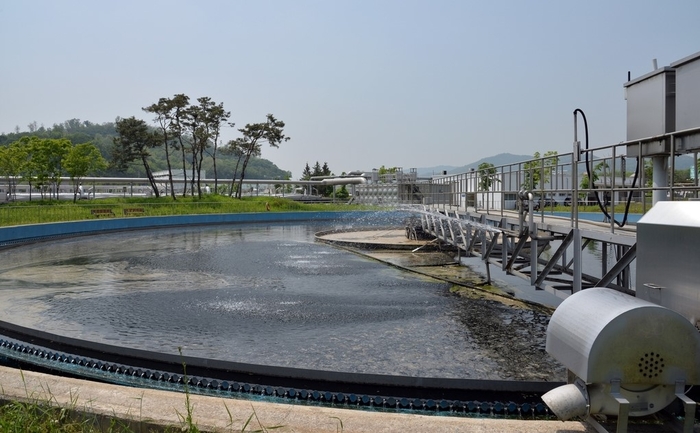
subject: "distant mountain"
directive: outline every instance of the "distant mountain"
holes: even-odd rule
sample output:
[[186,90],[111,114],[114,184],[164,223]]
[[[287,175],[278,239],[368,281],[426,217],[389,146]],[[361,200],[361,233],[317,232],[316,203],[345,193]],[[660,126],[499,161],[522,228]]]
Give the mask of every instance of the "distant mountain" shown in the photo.
[[463,173],[469,171],[473,168],[476,169],[481,163],[486,162],[493,164],[494,166],[498,166],[515,163],[532,159],[532,155],[515,155],[508,153],[503,153],[482,159],[464,166],[457,167],[453,166],[439,166],[423,168],[417,168],[418,177],[428,177],[441,174],[445,171],[449,174],[454,174]]
[[694,158],[690,155],[683,155],[681,156],[676,158],[675,163],[675,169],[678,170],[686,170],[692,167],[694,163]]

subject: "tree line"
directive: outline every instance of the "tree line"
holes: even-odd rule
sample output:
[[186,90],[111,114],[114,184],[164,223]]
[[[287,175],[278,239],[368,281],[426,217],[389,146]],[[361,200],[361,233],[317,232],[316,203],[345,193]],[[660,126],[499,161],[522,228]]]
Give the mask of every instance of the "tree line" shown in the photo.
[[[152,149],[160,147],[164,150],[167,167],[169,188],[171,196],[175,201],[176,197],[173,179],[173,170],[175,166],[181,167],[185,185],[189,182],[192,195],[196,193],[201,199],[202,193],[201,174],[203,161],[208,157],[212,162],[215,182],[214,192],[219,191],[217,157],[218,152],[232,155],[236,166],[234,173],[239,173],[237,189],[232,181],[229,190],[229,197],[235,192],[237,199],[242,197],[242,184],[251,158],[260,156],[263,144],[275,147],[291,139],[284,134],[285,123],[268,113],[264,122],[248,124],[238,130],[242,136],[226,143],[220,143],[221,129],[226,126],[234,127],[235,123],[229,121],[231,113],[224,109],[223,103],[216,103],[208,97],[200,97],[195,104],[190,104],[190,98],[183,94],[177,94],[170,98],[161,98],[155,103],[142,109],[153,115],[157,127],[153,130],[145,121],[131,117],[117,120],[115,125],[117,134],[112,151],[112,164],[123,170],[135,162],[140,162],[156,196],[160,195],[149,161]],[[187,195],[187,188],[183,188],[183,196]]]
[[70,177],[74,193],[73,201],[77,201],[77,191],[82,178],[92,173],[99,172],[107,167],[107,162],[94,145],[88,142],[74,145],[68,140],[64,138],[41,138],[34,136],[25,136],[14,142],[0,148],[0,175],[8,177],[9,194],[14,196],[17,179],[22,179],[30,184],[30,197],[32,188],[37,188],[40,192],[42,198],[57,198],[62,176],[66,174]]
[[[300,180],[310,180],[313,178],[317,178],[330,177],[334,175],[330,169],[327,162],[324,162],[323,166],[320,165],[317,160],[312,170],[307,161]],[[315,187],[317,195],[320,195],[326,197],[334,196],[339,199],[346,199],[350,196],[345,185],[343,185],[336,191],[333,186],[327,185],[322,186],[320,185]]]
[[[233,127],[235,123],[229,122],[230,112],[225,111],[222,103],[217,104],[207,97],[198,98],[196,104],[189,104],[190,98],[182,93],[170,98],[160,98],[158,102],[142,109],[146,112],[154,115],[155,127],[135,117],[119,118],[113,123],[98,124],[74,119],[47,128],[34,122],[28,124],[29,132],[23,133],[17,127],[14,133],[0,135],[0,176],[15,180],[20,178],[34,188],[45,189],[51,184],[58,186],[61,176],[71,175],[67,169],[72,164],[62,160],[72,153],[88,154],[95,163],[87,166],[77,179],[89,175],[134,176],[147,177],[156,197],[161,195],[153,173],[160,170],[167,170],[171,196],[176,199],[172,173],[176,168],[182,172],[192,194],[202,195],[201,175],[204,169],[214,171],[214,192],[227,190],[229,196],[241,197],[243,179],[251,169],[254,177],[276,179],[289,179],[292,173],[279,169],[268,161],[259,158],[264,144],[276,147],[290,139],[284,133],[284,123],[268,113],[264,122],[248,124],[238,130],[242,136],[221,144],[220,131],[225,125]],[[224,173],[224,178],[237,179],[237,183],[219,187],[220,173]],[[219,163],[222,159],[228,167],[221,171]],[[183,196],[189,190],[185,186]],[[73,146],[81,150],[72,151]]]
[[[0,135],[0,147],[5,146],[26,136],[35,136],[41,138],[65,138],[75,145],[88,142],[93,143],[99,150],[102,156],[109,162],[112,154],[113,140],[116,135],[115,122],[97,123],[75,119],[71,119],[48,127],[33,122],[28,125],[28,130],[20,131],[19,127],[14,128],[18,131]],[[262,179],[291,179],[291,172],[279,168],[269,160],[256,157],[252,157],[247,168],[247,177]],[[101,171],[98,175],[113,177],[146,177],[142,166],[138,164],[132,164],[126,170],[122,171],[111,165]],[[232,171],[236,168],[233,155],[221,154],[217,159],[219,178],[234,178],[238,175]],[[165,152],[160,146],[151,150],[150,165],[154,171],[162,171],[166,170]],[[211,159],[204,159],[201,169],[209,173],[213,172]]]

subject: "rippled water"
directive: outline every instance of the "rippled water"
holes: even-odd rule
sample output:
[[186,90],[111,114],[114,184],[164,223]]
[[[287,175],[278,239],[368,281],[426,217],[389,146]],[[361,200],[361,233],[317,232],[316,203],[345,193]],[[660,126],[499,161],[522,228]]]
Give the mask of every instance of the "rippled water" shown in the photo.
[[498,361],[487,356],[465,321],[464,299],[449,293],[449,285],[410,274],[312,240],[314,233],[328,226],[282,225],[235,225],[164,229],[84,237],[7,249],[0,254],[0,320],[77,338],[142,349],[173,353],[181,346],[185,355],[261,364],[353,372],[465,378],[506,378]]

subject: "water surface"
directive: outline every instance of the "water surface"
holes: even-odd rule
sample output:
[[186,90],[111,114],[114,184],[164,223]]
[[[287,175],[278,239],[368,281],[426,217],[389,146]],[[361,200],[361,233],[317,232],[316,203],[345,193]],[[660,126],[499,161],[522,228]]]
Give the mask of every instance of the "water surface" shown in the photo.
[[476,313],[466,314],[465,299],[450,293],[446,283],[411,274],[313,240],[314,232],[330,227],[299,224],[251,224],[162,229],[90,236],[30,245],[5,250],[0,257],[0,284],[1,320],[75,338],[174,354],[180,346],[186,355],[249,363],[340,371],[421,376],[497,379],[509,379],[517,366],[508,365],[484,347],[483,338],[469,330]]

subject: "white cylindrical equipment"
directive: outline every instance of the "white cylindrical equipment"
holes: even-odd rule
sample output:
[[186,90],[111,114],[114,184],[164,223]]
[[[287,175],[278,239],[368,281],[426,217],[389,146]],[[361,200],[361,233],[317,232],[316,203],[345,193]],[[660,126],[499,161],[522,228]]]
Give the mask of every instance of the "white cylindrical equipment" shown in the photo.
[[542,398],[558,416],[580,416],[584,406],[586,414],[617,414],[620,398],[629,402],[629,416],[649,415],[665,408],[676,396],[678,384],[692,385],[700,383],[700,335],[695,327],[681,315],[667,308],[606,288],[593,288],[580,291],[568,298],[554,311],[547,330],[546,350],[577,377],[578,392],[570,385],[551,391]]

